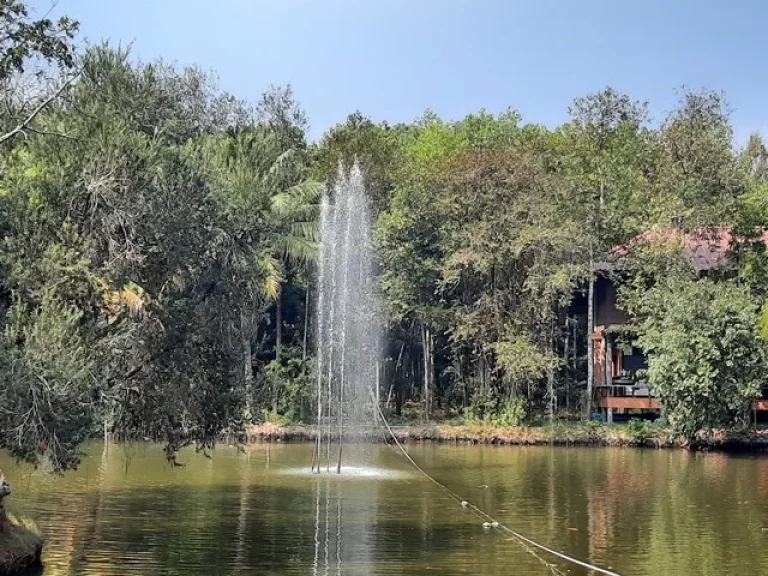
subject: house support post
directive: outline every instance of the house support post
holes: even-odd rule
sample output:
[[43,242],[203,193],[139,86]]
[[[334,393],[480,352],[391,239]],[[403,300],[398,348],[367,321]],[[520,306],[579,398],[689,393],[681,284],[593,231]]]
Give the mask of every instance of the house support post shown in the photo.
[[[605,331],[604,332],[604,363],[605,385],[608,386],[609,394],[612,395],[613,391],[612,387],[613,369],[613,364],[612,335]],[[613,422],[613,408],[608,407],[606,410],[606,420],[609,424]]]

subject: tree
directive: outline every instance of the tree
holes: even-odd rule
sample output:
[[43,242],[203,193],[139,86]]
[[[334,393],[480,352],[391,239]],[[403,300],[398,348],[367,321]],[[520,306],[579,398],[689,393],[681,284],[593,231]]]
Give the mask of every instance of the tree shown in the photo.
[[571,151],[567,153],[569,167],[573,175],[576,209],[584,211],[583,220],[587,232],[591,237],[588,243],[589,265],[586,273],[588,286],[587,339],[587,388],[586,413],[591,414],[594,380],[594,313],[595,263],[608,249],[625,241],[632,230],[627,228],[629,208],[639,201],[644,204],[638,197],[640,173],[637,160],[643,158],[643,126],[647,118],[647,104],[637,102],[609,87],[601,92],[576,99],[570,109],[572,122],[563,128],[566,144]]
[[697,431],[748,423],[751,403],[759,394],[768,365],[766,343],[760,339],[757,326],[758,310],[757,304],[748,291],[728,281],[718,282],[673,276],[662,280],[639,296],[638,300],[631,308],[637,320],[638,343],[649,357],[648,379],[651,390],[660,398],[663,414],[672,429],[690,441],[694,441]]
[[[557,322],[583,269],[583,230],[566,208],[569,192],[562,177],[554,167],[553,135],[544,129],[529,128],[522,131],[515,142],[500,149],[467,152],[457,159],[447,185],[451,196],[444,201],[451,207],[440,210],[446,223],[445,241],[447,254],[442,275],[443,297],[455,298],[450,331],[452,340],[463,347],[476,346],[483,368],[489,371],[488,382],[481,381],[478,398],[497,398],[497,410],[502,401],[525,397],[529,401],[543,399],[553,417],[556,398],[554,379],[560,362],[557,353]],[[546,390],[539,395],[539,384],[547,380]]]
[[65,304],[50,290],[44,294],[40,307],[31,314],[19,304],[13,309],[0,350],[0,365],[5,372],[3,389],[0,393],[0,430],[4,431],[0,447],[6,447],[17,457],[27,457],[32,454],[50,452],[54,469],[66,469],[76,465],[77,446],[88,437],[92,417],[91,388],[95,369],[93,356],[87,352],[87,343],[78,329],[82,313],[70,305]]
[[664,185],[669,190],[675,203],[675,226],[689,228],[721,224],[733,221],[737,199],[744,191],[744,178],[738,167],[737,157],[734,153],[728,105],[723,94],[707,90],[697,91],[685,90],[682,95],[678,108],[672,112],[661,127],[660,138],[665,152],[660,163]]
[[258,122],[268,125],[277,136],[281,150],[300,150],[306,148],[306,133],[309,127],[306,113],[295,99],[292,88],[289,83],[286,87],[276,86],[270,86],[261,96],[256,109],[256,118]]
[[[10,308],[2,361],[3,443],[15,453],[32,460],[46,456],[57,470],[72,467],[78,460],[77,444],[92,432],[97,421],[106,420],[122,437],[149,436],[167,441],[169,455],[190,442],[208,448],[224,428],[242,423],[243,380],[241,347],[232,345],[239,330],[238,302],[242,301],[241,281],[230,257],[233,242],[249,242],[250,238],[238,238],[198,167],[188,164],[178,141],[222,129],[218,106],[200,107],[199,102],[232,102],[206,88],[182,90],[187,84],[200,88],[199,77],[127,62],[125,53],[98,46],[85,55],[83,75],[66,96],[38,117],[39,128],[55,127],[68,137],[40,134],[18,141],[5,157],[6,175],[1,185],[5,228],[0,260]],[[30,401],[49,396],[48,411],[29,410]],[[49,358],[42,361],[38,349],[50,348]],[[139,91],[148,99],[130,98]]]
[[[65,15],[54,22],[46,17],[35,20],[30,18],[28,6],[17,0],[10,0],[0,3],[0,88],[5,110],[0,126],[0,144],[10,141],[14,137],[29,130],[36,117],[59,96],[75,77],[65,75],[75,67],[76,55],[72,42],[80,25]],[[52,77],[51,66],[63,79]],[[59,87],[51,88],[49,84],[59,79]]]
[[569,211],[567,189],[556,159],[556,136],[539,127],[518,127],[519,116],[511,111],[497,117],[481,112],[449,125],[427,114],[401,155],[408,162],[400,173],[387,210],[380,215],[377,226],[377,237],[382,266],[382,283],[394,313],[404,326],[417,325],[421,332],[420,349],[425,364],[414,371],[423,376],[425,407],[430,390],[447,390],[455,380],[464,391],[464,407],[474,395],[479,404],[493,403],[493,410],[499,409],[501,400],[517,397],[523,390],[529,398],[539,398],[537,386],[545,377],[551,385],[546,394],[554,406],[554,384],[556,337],[554,322],[569,297],[582,262],[578,256],[585,242]]
[[366,181],[366,190],[369,195],[374,219],[387,208],[396,182],[405,166],[404,149],[408,141],[415,136],[416,131],[412,126],[404,125],[390,126],[386,123],[376,124],[358,111],[347,117],[346,122],[336,125],[325,135],[313,150],[314,170],[317,179],[332,187],[336,176],[339,161],[345,166],[352,166],[356,160],[360,165]]
[[[239,304],[241,340],[244,353],[244,369],[248,401],[252,400],[252,344],[258,323],[269,307],[275,302],[278,328],[275,332],[275,353],[279,363],[282,340],[281,296],[289,267],[309,266],[316,256],[318,201],[321,189],[319,184],[310,180],[296,181],[302,174],[302,159],[294,149],[282,150],[281,135],[269,127],[261,125],[234,134],[211,136],[189,145],[189,162],[202,168],[220,212],[227,221],[233,238],[229,258],[236,271],[242,298]],[[272,401],[274,406],[277,390],[273,390]],[[249,418],[254,416],[251,406]]]
[[[287,188],[310,178],[310,156],[307,151],[306,134],[309,125],[306,114],[295,98],[290,84],[284,87],[272,86],[262,94],[256,110],[258,121],[269,128],[275,139],[279,153],[285,155],[281,158],[280,172],[283,180],[282,187]],[[307,205],[300,207],[293,202],[293,206],[283,206],[289,210],[299,210],[303,212],[304,223],[303,238],[298,238],[288,230],[284,229],[282,249],[280,255],[286,278],[294,271],[299,272],[299,276],[308,276],[307,266],[312,258],[308,258],[303,242],[308,239],[313,241],[317,231],[306,217],[314,211],[314,220],[317,220],[320,186],[313,183],[310,194],[305,200],[314,206]],[[278,363],[281,359],[283,347],[284,311],[285,306],[283,289],[279,289],[274,299],[275,317],[275,355]],[[305,288],[304,317],[306,325],[309,312],[309,287],[308,282]],[[281,216],[290,218],[287,212]]]

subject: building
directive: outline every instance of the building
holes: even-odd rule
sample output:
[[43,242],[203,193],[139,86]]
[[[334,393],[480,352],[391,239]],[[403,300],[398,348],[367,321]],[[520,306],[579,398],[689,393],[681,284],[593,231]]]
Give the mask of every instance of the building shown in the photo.
[[[730,228],[717,228],[687,232],[672,231],[648,233],[640,236],[627,245],[613,250],[606,261],[597,267],[594,296],[594,330],[592,336],[594,347],[595,403],[607,421],[613,421],[614,415],[645,417],[654,417],[660,410],[659,401],[651,395],[642,374],[647,365],[646,359],[641,350],[632,345],[632,339],[626,328],[630,319],[618,305],[618,285],[624,263],[635,247],[657,241],[673,243],[690,262],[697,274],[702,277],[717,271],[727,271],[728,267],[738,265],[738,248],[747,241],[734,241]],[[756,400],[755,410],[768,411],[768,399]],[[768,232],[761,232],[756,241],[768,247]]]

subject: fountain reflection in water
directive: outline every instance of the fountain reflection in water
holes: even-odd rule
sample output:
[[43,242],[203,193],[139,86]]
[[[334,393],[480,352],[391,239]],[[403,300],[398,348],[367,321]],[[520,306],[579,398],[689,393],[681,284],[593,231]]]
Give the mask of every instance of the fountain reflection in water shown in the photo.
[[340,164],[332,196],[323,194],[320,224],[320,249],[318,283],[317,346],[317,416],[318,434],[311,470],[341,473],[344,441],[375,419],[373,400],[381,342],[381,327],[377,294],[373,278],[369,204],[360,167],[356,162],[348,174]]

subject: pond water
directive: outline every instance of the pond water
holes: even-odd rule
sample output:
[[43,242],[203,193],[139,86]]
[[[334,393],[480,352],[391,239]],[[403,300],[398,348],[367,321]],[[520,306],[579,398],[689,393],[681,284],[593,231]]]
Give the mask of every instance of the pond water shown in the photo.
[[[350,454],[356,467],[340,477],[308,474],[312,449],[308,444],[256,445],[243,452],[219,446],[209,458],[191,451],[182,453],[183,468],[169,467],[159,446],[144,444],[129,446],[90,444],[81,469],[59,477],[15,463],[0,453],[0,466],[13,483],[14,493],[7,503],[12,511],[33,517],[47,537],[44,575],[101,575],[371,575],[452,574],[587,575],[590,571],[545,554],[533,555],[501,529],[483,530],[481,520],[412,468],[402,455],[387,446],[366,446]],[[768,458],[631,449],[412,445],[407,448],[417,462],[434,477],[511,528],[553,548],[624,575],[679,575],[768,574]]]

